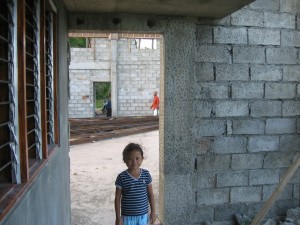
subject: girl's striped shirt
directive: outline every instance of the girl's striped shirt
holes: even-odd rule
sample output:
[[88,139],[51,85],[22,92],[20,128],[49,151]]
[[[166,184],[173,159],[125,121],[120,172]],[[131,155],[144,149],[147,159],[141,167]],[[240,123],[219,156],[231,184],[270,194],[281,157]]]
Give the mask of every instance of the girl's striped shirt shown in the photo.
[[152,179],[150,174],[148,170],[142,169],[139,178],[135,178],[130,175],[127,170],[120,173],[117,178],[115,183],[116,187],[122,189],[121,206],[121,215],[128,216],[136,216],[143,215],[148,213],[148,203],[147,186],[152,183]]

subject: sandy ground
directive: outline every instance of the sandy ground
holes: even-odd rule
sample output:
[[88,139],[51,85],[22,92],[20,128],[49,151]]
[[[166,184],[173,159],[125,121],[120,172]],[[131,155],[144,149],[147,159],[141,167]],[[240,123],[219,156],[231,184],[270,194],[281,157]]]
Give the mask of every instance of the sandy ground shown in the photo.
[[144,159],[142,167],[149,170],[153,179],[153,188],[155,196],[156,211],[158,211],[158,195],[159,155],[159,131],[153,131],[151,132],[106,140],[87,144],[71,146],[70,151],[71,169],[70,167],[71,191],[72,225],[114,225],[115,218],[114,205],[115,181],[116,177],[119,173],[127,168],[125,164],[122,160],[122,152],[127,143],[134,142],[141,144],[144,148]]

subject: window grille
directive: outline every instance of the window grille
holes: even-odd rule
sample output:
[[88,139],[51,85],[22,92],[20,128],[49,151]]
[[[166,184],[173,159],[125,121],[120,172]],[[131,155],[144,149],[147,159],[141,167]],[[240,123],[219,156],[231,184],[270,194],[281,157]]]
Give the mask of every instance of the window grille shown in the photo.
[[16,100],[16,95],[14,87],[14,58],[14,46],[13,44],[14,30],[13,13],[14,5],[12,0],[6,0],[0,8],[0,184],[6,183],[17,182],[17,168],[18,162],[16,154],[17,141],[16,134],[15,118]]
[[25,3],[26,35],[26,44],[25,42],[26,50],[26,106],[27,110],[26,114],[27,126],[27,149],[28,153],[29,167],[33,166],[37,159],[41,159],[41,145],[40,136],[41,128],[40,130],[39,99],[39,78],[38,55],[38,31],[37,0],[26,0]]
[[46,27],[45,31],[46,41],[46,100],[47,122],[47,143],[49,147],[53,146],[54,144],[54,114],[53,83],[53,51],[52,53],[53,47],[53,39],[52,35],[53,33],[53,29],[52,22],[53,14],[47,11],[46,16]]

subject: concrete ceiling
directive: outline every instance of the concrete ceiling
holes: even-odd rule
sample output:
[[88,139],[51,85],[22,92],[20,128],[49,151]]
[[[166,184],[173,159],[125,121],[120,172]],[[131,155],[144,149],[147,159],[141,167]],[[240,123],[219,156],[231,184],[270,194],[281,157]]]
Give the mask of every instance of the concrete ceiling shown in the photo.
[[72,12],[91,13],[123,13],[136,14],[159,15],[186,16],[192,16],[206,18],[222,18],[232,13],[249,4],[255,0],[63,0],[68,10]]

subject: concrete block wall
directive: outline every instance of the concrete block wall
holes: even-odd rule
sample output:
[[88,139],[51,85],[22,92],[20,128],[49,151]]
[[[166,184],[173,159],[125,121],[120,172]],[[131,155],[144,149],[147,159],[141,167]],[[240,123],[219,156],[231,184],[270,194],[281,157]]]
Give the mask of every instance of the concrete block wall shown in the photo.
[[158,95],[159,97],[160,74],[160,51],[159,40],[158,42],[157,49],[138,49],[136,43],[135,39],[127,39],[123,38],[118,40],[118,64],[117,68],[118,74],[118,115],[129,116],[152,115],[152,111],[150,109],[153,97],[153,91],[158,91]]
[[85,118],[92,117],[94,114],[94,106],[93,87],[93,83],[90,79],[91,76],[93,71],[91,70],[72,70],[70,74],[71,75],[69,85],[70,89],[69,104],[69,117],[72,118]]
[[92,48],[71,48],[71,60],[74,61],[94,61],[94,49]]
[[[159,91],[160,71],[160,59],[159,38],[157,41],[157,49],[138,49],[135,40],[136,39],[118,38],[117,59],[117,92],[111,95],[117,95],[117,116],[133,116],[152,115],[150,108],[153,97],[153,91]],[[91,48],[71,48],[71,64],[69,70],[70,85],[69,118],[83,118],[94,117],[95,113],[94,82],[111,82],[111,40],[107,38],[91,38]]]
[[[256,0],[254,3],[220,20],[179,17],[135,15],[118,15],[122,23],[117,27],[112,22],[116,15],[97,15],[73,13],[69,16],[69,29],[98,30],[128,32],[163,34],[161,45],[162,53],[160,88],[161,105],[159,122],[160,128],[159,185],[159,213],[159,217],[164,225],[201,225],[205,224],[216,225],[234,225],[234,213],[244,213],[252,217],[258,212],[298,154],[300,124],[298,107],[299,83],[299,49],[297,41],[300,21],[298,15],[299,9],[298,0]],[[287,209],[299,204],[299,182],[300,174],[298,170],[267,216],[277,218],[285,215]],[[147,26],[150,19],[155,22],[153,27]],[[272,21],[276,16],[286,22]],[[84,25],[78,25],[78,19],[85,21]],[[296,24],[289,17],[295,18]],[[284,40],[289,38],[295,41]]]
[[[195,122],[192,128],[195,139],[195,187],[196,209],[194,215],[196,224],[201,224],[206,221],[214,221],[213,224],[233,224],[233,213],[244,213],[253,218],[262,205],[272,193],[287,169],[299,154],[299,116],[300,112],[299,93],[300,68],[299,47],[300,43],[299,20],[298,14],[300,5],[298,1],[280,0],[258,0],[222,20],[200,20],[197,26],[197,45],[194,81],[195,98],[193,106],[195,118]],[[299,195],[299,170],[293,180],[289,182],[283,193],[271,209],[268,216],[278,218],[285,215],[287,209],[298,205]]]
[[91,40],[93,41],[92,42],[94,47],[95,55],[95,61],[110,61],[111,57],[110,46],[111,48],[110,41],[106,38],[95,38]]
[[69,69],[69,106],[68,104],[70,118],[85,118],[94,117],[95,113],[94,92],[94,82],[110,82],[110,41],[106,38],[90,39],[91,48],[71,48],[71,63]]

